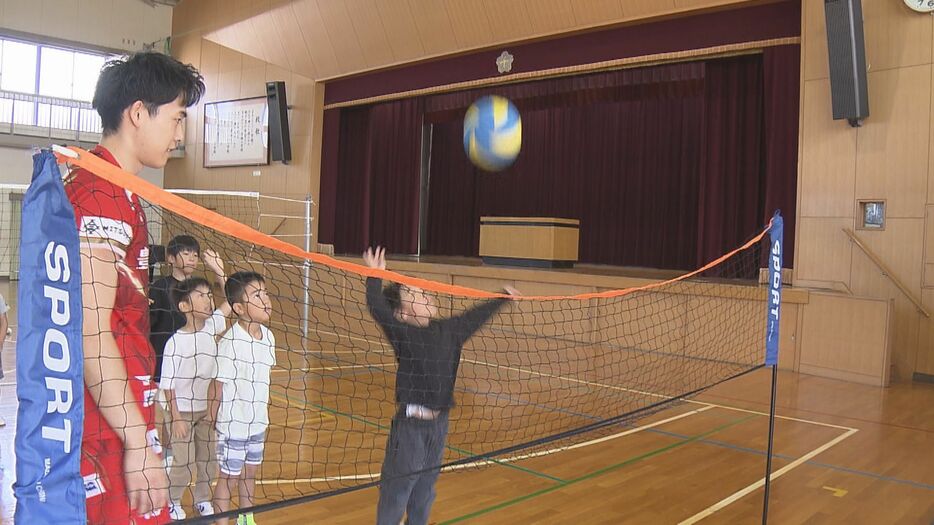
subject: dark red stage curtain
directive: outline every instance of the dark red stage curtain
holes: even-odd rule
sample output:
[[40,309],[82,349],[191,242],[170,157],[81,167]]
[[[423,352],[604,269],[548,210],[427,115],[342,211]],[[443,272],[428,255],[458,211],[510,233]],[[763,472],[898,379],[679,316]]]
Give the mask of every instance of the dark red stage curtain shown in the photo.
[[581,261],[665,268],[681,267],[685,261],[694,262],[696,247],[696,209],[703,127],[703,63],[687,63],[636,69],[504,87],[497,91],[515,101],[523,117],[523,148],[514,166],[500,173],[485,173],[472,167],[463,152],[460,123],[464,107],[487,90],[434,97],[425,102],[429,120],[451,115],[455,119],[433,125],[426,253],[449,255],[478,255],[479,217],[485,215],[577,217],[581,222]]
[[786,267],[791,267],[794,260],[794,243],[796,228],[796,194],[797,190],[800,72],[800,48],[797,44],[767,48],[763,54],[764,120],[765,133],[764,137],[765,189],[763,223],[767,220],[775,210],[781,210],[784,218],[784,259]]
[[[581,262],[686,270],[696,268],[738,245],[762,228],[776,208],[784,212],[789,239],[793,239],[797,156],[798,46],[783,46],[760,54],[648,67],[500,86],[340,110],[339,117],[326,117],[325,126],[339,127],[340,144],[326,143],[324,147],[337,150],[336,177],[322,177],[322,201],[333,200],[333,223],[322,220],[319,240],[326,242],[330,231],[338,253],[356,253],[369,245],[384,244],[394,253],[413,253],[417,250],[421,123],[432,125],[425,254],[478,256],[480,216],[488,215],[565,217],[581,219]],[[491,92],[508,97],[518,106],[523,119],[523,148],[515,164],[501,173],[485,173],[473,167],[462,151],[462,117],[471,102]]]
[[422,109],[419,99],[406,99],[398,101],[341,110],[340,115],[337,171],[333,181],[333,196],[327,195],[334,203],[332,222],[327,225],[333,232],[331,240],[324,236],[330,232],[319,232],[320,242],[333,241],[336,253],[357,253],[369,246],[382,245],[394,253],[414,253],[417,249]]

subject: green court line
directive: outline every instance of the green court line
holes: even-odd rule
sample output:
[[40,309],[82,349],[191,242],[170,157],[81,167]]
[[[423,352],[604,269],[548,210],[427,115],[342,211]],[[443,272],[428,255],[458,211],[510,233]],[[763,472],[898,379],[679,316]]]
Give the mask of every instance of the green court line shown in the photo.
[[[303,406],[316,408],[321,411],[342,416],[388,432],[389,427],[349,413],[345,413],[328,407],[311,402],[294,399],[286,394],[275,392],[274,395],[280,396],[292,402],[300,403]],[[540,472],[526,468],[510,462],[506,462],[492,458],[488,458],[487,460],[498,465],[514,469],[523,472],[559,483],[566,483],[565,480]],[[465,456],[475,456],[472,452],[448,445],[444,448],[446,448]]]
[[620,463],[614,464],[573,479],[494,505],[439,523],[439,525],[446,525],[456,523],[478,517],[561,489],[571,485],[597,477],[612,471],[641,461],[687,444],[695,442],[726,429],[740,424],[758,416],[753,414],[725,424],[706,432],[689,437],[681,441],[664,446],[626,460]]

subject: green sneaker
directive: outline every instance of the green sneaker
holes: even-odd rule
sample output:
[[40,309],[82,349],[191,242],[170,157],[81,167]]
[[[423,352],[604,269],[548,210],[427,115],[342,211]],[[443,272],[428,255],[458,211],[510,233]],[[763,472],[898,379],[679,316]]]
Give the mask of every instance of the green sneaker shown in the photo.
[[237,521],[237,525],[256,525],[253,513],[243,514],[239,515]]

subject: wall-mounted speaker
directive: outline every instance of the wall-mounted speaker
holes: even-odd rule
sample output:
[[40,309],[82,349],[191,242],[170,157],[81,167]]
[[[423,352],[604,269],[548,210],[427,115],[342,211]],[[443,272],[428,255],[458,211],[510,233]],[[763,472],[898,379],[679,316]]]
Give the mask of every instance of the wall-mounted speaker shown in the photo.
[[288,117],[288,105],[287,101],[285,83],[281,81],[266,82],[266,92],[268,108],[268,120],[269,148],[272,161],[281,161],[286,164],[291,160],[291,147]]
[[863,119],[869,116],[869,109],[867,85],[867,74],[861,0],[825,0],[825,18],[828,47],[833,119],[847,119],[852,126],[860,126]]

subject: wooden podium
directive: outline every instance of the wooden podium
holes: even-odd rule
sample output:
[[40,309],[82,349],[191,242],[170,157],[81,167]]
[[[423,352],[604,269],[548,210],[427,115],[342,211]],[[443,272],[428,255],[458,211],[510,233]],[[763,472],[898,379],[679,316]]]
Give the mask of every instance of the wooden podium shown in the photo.
[[571,268],[578,259],[579,233],[580,221],[576,219],[541,217],[481,217],[479,254],[485,264],[556,268]]

